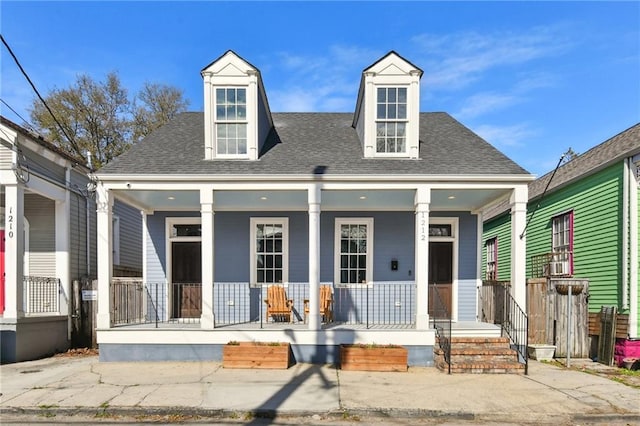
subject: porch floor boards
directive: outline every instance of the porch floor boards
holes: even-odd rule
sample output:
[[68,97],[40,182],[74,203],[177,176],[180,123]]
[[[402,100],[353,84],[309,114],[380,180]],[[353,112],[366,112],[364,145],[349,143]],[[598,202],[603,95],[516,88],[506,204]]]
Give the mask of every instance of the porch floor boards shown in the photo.
[[[301,322],[288,323],[288,322],[250,322],[238,324],[217,324],[213,330],[296,330],[303,331],[308,330],[308,324]],[[500,327],[493,324],[469,321],[452,322],[452,336],[456,337],[465,336],[492,337],[499,337],[501,332]],[[364,324],[342,323],[335,322],[327,324],[322,324],[322,330],[415,330],[415,324],[368,324]],[[187,330],[191,329],[196,330],[200,329],[200,322],[163,322],[156,325],[155,323],[133,324],[122,324],[114,325],[113,328],[122,329],[160,329],[164,330],[175,329]]]

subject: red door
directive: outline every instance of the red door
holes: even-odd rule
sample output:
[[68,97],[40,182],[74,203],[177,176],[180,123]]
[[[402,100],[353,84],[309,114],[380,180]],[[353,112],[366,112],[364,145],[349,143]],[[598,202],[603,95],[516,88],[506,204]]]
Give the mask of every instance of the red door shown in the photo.
[[3,314],[5,309],[5,231],[0,229],[0,314]]

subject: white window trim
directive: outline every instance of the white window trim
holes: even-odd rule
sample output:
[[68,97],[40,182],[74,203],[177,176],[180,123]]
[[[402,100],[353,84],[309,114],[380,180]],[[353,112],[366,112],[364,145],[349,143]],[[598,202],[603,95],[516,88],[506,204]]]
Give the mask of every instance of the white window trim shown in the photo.
[[112,261],[113,265],[120,265],[120,217],[116,215],[112,215]]
[[[335,218],[334,237],[334,281],[336,285],[351,287],[372,286],[373,284],[373,268],[374,246],[374,221],[373,217],[349,217],[345,218]],[[341,270],[340,265],[340,258],[341,226],[346,224],[367,225],[367,259],[365,284],[341,284],[340,281]]]
[[[213,121],[212,130],[212,137],[214,142],[213,149],[213,154],[215,158],[222,159],[250,159],[250,133],[251,128],[249,120],[250,114],[250,109],[252,106],[252,100],[249,98],[250,94],[249,85],[226,84],[224,85],[213,85],[212,88]],[[219,120],[217,116],[217,89],[230,89],[228,88],[239,89],[245,89],[246,102],[245,106],[246,110],[246,117],[242,120]],[[246,148],[247,152],[244,154],[219,154],[217,151],[218,147],[217,128],[217,124],[242,124],[246,125]]]
[[[379,84],[375,86],[375,98],[374,129],[374,156],[377,157],[400,158],[405,158],[409,156],[409,130],[411,125],[410,120],[410,111],[411,107],[410,94],[411,89],[409,84]],[[393,88],[397,89],[401,88],[405,88],[407,97],[406,104],[406,117],[401,119],[400,118],[392,119],[384,119],[378,118],[377,114],[378,96],[377,98],[378,89],[382,89],[386,89]],[[391,153],[389,152],[377,152],[377,123],[405,123],[405,132],[404,151]]]
[[[256,230],[258,224],[278,224],[283,226],[283,233],[282,237],[283,241],[282,251],[283,255],[282,266],[282,285],[286,286],[289,281],[289,218],[285,217],[250,217],[250,254],[249,258],[250,266],[250,286],[257,286],[257,269],[255,259],[256,261],[256,239],[257,235]],[[271,285],[271,283],[264,283],[263,286]]]
[[451,317],[452,321],[457,322],[458,318],[458,279],[459,235],[459,219],[456,217],[429,217],[429,225],[451,225],[451,236],[429,236],[429,242],[453,242],[452,275],[452,308]]

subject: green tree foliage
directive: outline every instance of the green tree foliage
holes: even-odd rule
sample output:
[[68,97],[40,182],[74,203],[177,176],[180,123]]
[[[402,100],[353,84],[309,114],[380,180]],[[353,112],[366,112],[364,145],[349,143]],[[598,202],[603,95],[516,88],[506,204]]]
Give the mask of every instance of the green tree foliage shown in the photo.
[[174,117],[177,113],[185,111],[188,105],[181,90],[171,86],[146,82],[138,94],[132,100],[115,72],[107,74],[105,81],[96,81],[88,75],[79,75],[76,80],[69,88],[52,90],[44,99],[64,130],[63,132],[49,112],[37,98],[33,100],[30,115],[32,123],[39,128],[46,138],[68,153],[80,158],[86,158],[86,151],[90,153],[94,167],[99,168],[128,149],[131,145]]
[[174,118],[176,114],[186,110],[188,106],[188,101],[184,99],[183,92],[177,88],[154,83],[147,83],[143,87],[134,101],[134,115],[133,138],[134,142],[138,141],[155,129]]

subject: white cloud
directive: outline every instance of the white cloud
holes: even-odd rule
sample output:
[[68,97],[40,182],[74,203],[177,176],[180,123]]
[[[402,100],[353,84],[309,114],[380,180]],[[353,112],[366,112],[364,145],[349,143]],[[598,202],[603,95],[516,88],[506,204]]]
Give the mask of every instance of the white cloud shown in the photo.
[[273,112],[307,112],[316,111],[316,103],[317,99],[312,92],[304,90],[298,88],[284,91],[280,90],[270,90],[269,99],[270,106]]
[[[351,46],[334,45],[325,54],[313,56],[297,55],[286,52],[281,52],[275,56],[276,62],[262,67],[263,73],[268,89],[269,100],[272,111],[276,112],[289,111],[295,112],[322,111],[335,111],[350,112],[354,110],[360,76],[363,69],[376,59],[380,57],[382,53]],[[281,79],[285,73],[280,74],[286,68],[286,78],[279,80],[279,87],[269,86],[269,73],[278,73]]]
[[497,147],[517,147],[525,145],[525,140],[534,135],[533,130],[529,129],[527,124],[519,124],[508,126],[502,126],[486,125],[487,124],[473,127],[473,131],[479,135],[488,142]]
[[[458,99],[458,118],[472,118],[506,108],[524,101],[524,94],[534,90],[553,85],[556,81],[553,75],[530,70],[533,61],[561,53],[568,45],[564,38],[560,27],[540,27],[518,32],[497,32],[486,33],[468,32],[445,35],[422,34],[411,39],[418,48],[408,59],[425,70],[421,85],[425,88],[422,100],[428,100],[436,91],[438,99],[442,99],[446,92],[459,92],[475,81],[489,77],[492,73],[505,72],[500,68],[516,66],[513,70],[509,69],[509,79],[500,81],[502,86],[511,86],[506,89],[495,88],[468,96],[461,104]],[[280,52],[260,65],[267,85],[272,111],[353,111],[362,70],[387,52],[348,45],[333,45],[323,52],[314,55]],[[272,79],[279,85],[272,85],[270,75],[278,75]]]
[[466,99],[464,105],[459,112],[453,114],[458,120],[464,120],[482,115],[489,112],[493,112],[497,110],[503,109],[520,102],[519,98],[513,95],[507,94],[502,94],[490,92],[476,94]]
[[448,90],[460,89],[483,77],[485,73],[499,67],[524,64],[534,60],[558,54],[565,50],[569,45],[562,35],[559,28],[551,27],[538,27],[522,33],[504,32],[498,32],[487,34],[481,34],[474,32],[461,33],[443,36],[428,34],[421,34],[412,39],[425,54],[425,83],[433,89]]

